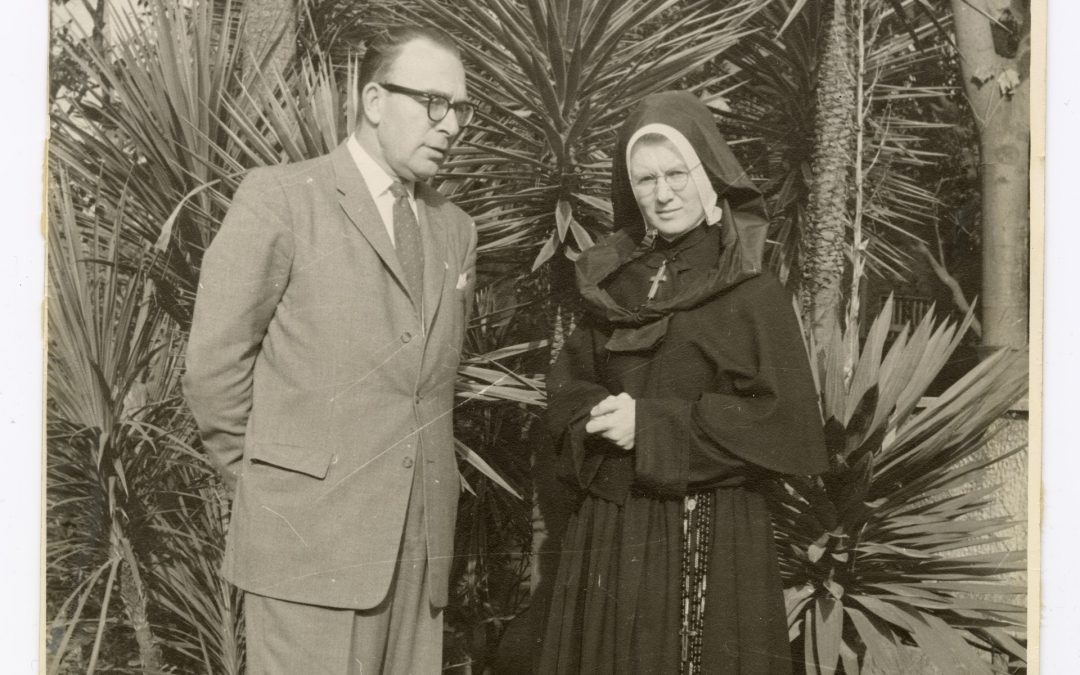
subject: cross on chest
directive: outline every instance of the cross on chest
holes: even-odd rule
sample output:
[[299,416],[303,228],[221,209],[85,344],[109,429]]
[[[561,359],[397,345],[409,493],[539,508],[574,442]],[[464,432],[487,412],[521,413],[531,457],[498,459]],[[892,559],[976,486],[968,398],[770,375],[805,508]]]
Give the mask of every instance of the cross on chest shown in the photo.
[[652,283],[648,292],[647,297],[648,300],[653,300],[658,292],[660,284],[669,280],[667,273],[667,266],[668,262],[665,258],[661,264],[655,275],[654,275],[649,279]]

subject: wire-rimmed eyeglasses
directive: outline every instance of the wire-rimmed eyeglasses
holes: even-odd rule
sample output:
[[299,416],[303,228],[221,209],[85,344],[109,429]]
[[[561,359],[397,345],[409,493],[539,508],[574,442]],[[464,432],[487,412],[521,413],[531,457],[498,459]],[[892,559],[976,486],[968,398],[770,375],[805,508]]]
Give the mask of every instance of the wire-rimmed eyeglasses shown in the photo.
[[688,184],[690,175],[690,169],[675,169],[659,175],[653,174],[637,177],[638,178],[631,177],[631,182],[633,189],[637,192],[644,194],[651,194],[656,190],[659,184],[661,177],[671,190],[677,192],[686,188]]
[[454,111],[458,125],[462,128],[470,124],[475,112],[475,106],[471,103],[466,101],[452,102],[445,96],[441,94],[419,90],[387,82],[379,82],[379,86],[391,92],[410,96],[426,103],[428,117],[433,122],[439,122],[443,120],[451,109]]

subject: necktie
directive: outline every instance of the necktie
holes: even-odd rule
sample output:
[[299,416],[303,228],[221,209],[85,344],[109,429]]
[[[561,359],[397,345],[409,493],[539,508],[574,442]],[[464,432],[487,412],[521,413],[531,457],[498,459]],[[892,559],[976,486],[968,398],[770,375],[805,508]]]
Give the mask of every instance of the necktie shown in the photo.
[[396,249],[414,305],[418,307],[422,296],[423,268],[423,251],[419,224],[409,202],[407,190],[401,182],[394,181],[389,188],[395,199],[392,214]]

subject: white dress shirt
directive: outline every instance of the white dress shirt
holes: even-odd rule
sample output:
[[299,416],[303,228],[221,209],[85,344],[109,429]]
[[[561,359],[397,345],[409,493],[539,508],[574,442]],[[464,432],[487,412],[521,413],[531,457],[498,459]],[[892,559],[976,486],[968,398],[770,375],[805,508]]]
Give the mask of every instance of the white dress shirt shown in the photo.
[[[389,188],[395,179],[388,174],[371,156],[363,147],[356,138],[355,134],[350,134],[347,143],[347,147],[363,178],[369,190],[381,217],[391,242],[396,245],[393,224],[393,206],[395,199]],[[419,221],[415,199],[415,187],[412,181],[401,181],[406,188],[409,198],[409,204]]]

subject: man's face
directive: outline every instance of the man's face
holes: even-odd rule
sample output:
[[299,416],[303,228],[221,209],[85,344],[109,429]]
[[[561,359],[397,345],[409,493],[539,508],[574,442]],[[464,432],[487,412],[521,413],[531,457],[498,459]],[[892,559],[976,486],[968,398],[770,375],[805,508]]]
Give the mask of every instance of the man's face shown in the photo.
[[[375,127],[378,144],[376,160],[399,178],[408,181],[425,180],[434,175],[445,158],[452,141],[460,130],[456,115],[452,110],[439,122],[432,121],[428,115],[426,102],[411,95],[393,92],[369,83],[365,88],[365,102],[370,121]],[[381,81],[387,83],[443,96],[453,102],[464,101],[466,97],[466,84],[464,68],[458,58],[448,51],[424,39],[417,39],[405,45]]]

